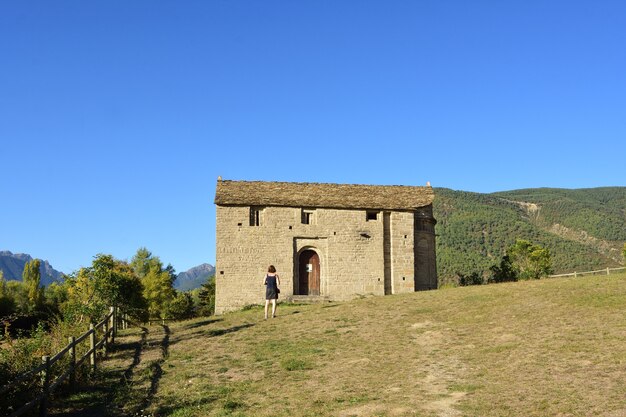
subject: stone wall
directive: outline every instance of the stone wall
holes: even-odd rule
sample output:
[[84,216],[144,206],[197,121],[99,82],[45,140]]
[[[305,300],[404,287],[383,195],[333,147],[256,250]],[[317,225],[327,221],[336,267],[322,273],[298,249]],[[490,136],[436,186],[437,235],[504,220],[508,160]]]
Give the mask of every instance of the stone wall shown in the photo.
[[[385,272],[391,282],[392,294],[416,290],[416,272],[423,272],[416,266],[415,255],[427,257],[423,262],[426,266],[434,257],[434,233],[432,237],[432,257],[424,250],[415,250],[415,212],[389,212],[386,220],[382,211],[376,213],[376,219],[368,219],[366,210],[332,209],[308,209],[310,224],[302,224],[302,209],[290,207],[260,207],[260,225],[251,225],[250,207],[218,205],[216,209],[216,314],[263,302],[265,291],[263,281],[270,263],[276,267],[281,283],[281,298],[293,294],[294,282],[298,273],[298,256],[301,251],[311,249],[317,252],[320,258],[320,295],[331,300],[349,300],[360,294],[385,295]],[[384,222],[389,221],[387,239],[385,239]],[[385,256],[390,257],[385,269]]]
[[432,205],[418,209],[414,214],[415,254],[415,291],[435,289],[438,287],[438,283],[436,270],[435,233],[435,227],[436,221],[433,216],[432,211]]

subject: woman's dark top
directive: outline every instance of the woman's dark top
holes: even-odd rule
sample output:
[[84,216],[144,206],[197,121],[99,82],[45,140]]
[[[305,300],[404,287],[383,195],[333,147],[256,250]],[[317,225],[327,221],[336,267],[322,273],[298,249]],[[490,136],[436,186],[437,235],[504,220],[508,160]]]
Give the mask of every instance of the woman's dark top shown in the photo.
[[266,290],[266,300],[267,300],[278,299],[277,282],[276,276],[273,276],[267,275],[265,280]]

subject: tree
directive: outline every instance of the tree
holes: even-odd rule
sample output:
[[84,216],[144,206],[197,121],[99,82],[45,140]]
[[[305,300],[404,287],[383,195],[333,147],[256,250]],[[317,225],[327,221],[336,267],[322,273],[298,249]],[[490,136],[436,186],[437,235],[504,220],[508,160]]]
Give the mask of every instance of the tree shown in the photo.
[[174,268],[169,264],[165,269],[159,257],[153,255],[146,248],[141,247],[131,261],[130,265],[135,273],[140,279],[143,286],[143,295],[147,303],[150,316],[165,318],[167,305],[176,295],[173,286],[176,276]]
[[143,287],[141,282],[128,263],[115,259],[112,255],[97,254],[90,267],[81,269],[76,275],[68,278],[68,300],[63,307],[64,315],[70,319],[81,320],[86,317],[93,321],[100,319],[106,312],[110,306],[116,306],[122,308],[126,314],[141,320],[145,319],[146,303],[142,295]]
[[165,318],[165,312],[168,302],[175,296],[175,292],[169,272],[155,265],[151,267],[147,275],[142,280],[143,288],[144,286],[143,294],[148,304],[148,311],[151,316],[158,316]]
[[207,316],[214,314],[215,310],[215,277],[211,275],[207,280],[201,287],[198,295],[199,301],[199,314]]
[[154,263],[154,259],[151,252],[145,247],[140,247],[135,255],[132,259],[130,264],[133,270],[139,279],[143,279],[148,273],[150,269],[151,262]]
[[13,307],[13,312],[28,313],[30,303],[29,302],[27,289],[23,282],[13,280],[9,280],[5,285],[6,297],[11,300],[11,304]]
[[4,274],[2,270],[0,270],[0,298],[2,298],[6,296],[6,282],[4,279]]
[[192,297],[189,293],[181,292],[176,290],[176,295],[172,300],[168,302],[166,310],[166,314],[168,318],[179,319],[187,319],[193,317],[194,311],[194,305]]
[[3,272],[4,271],[0,270],[0,317],[5,316],[11,314],[15,312],[15,303],[12,297],[10,296],[7,284],[4,278]]
[[28,302],[29,300],[28,308],[29,312],[39,311],[43,305],[44,299],[44,294],[43,289],[40,284],[41,278],[40,266],[42,262],[38,259],[34,259],[25,264],[22,276],[22,281],[26,286],[28,294]]
[[491,266],[490,269],[492,276],[488,280],[489,283],[497,283],[517,281],[518,277],[518,273],[512,264],[509,256],[506,255],[502,258],[499,266],[495,265]]
[[521,239],[517,239],[515,244],[507,250],[507,254],[510,259],[513,268],[517,271],[519,279],[539,279],[552,273],[552,267],[551,256],[549,250],[539,245],[536,245],[526,240]]
[[60,306],[68,300],[68,286],[62,283],[53,282],[45,288],[45,292],[44,294],[46,310],[51,314],[56,315],[60,312]]

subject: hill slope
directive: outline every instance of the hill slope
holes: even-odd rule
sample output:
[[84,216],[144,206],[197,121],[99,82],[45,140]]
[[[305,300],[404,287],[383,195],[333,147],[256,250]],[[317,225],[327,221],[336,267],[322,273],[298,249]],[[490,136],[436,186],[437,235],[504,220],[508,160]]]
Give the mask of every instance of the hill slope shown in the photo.
[[[155,351],[142,354],[138,370],[126,384],[129,400],[110,407],[126,407],[124,415],[134,415],[135,409],[165,416],[370,416],[520,416],[620,416],[626,414],[626,367],[626,274],[579,279],[555,279],[442,290],[363,299],[339,304],[296,305],[280,304],[277,319],[263,320],[263,310],[258,307],[221,316],[151,327],[147,339],[157,343],[144,344]],[[158,362],[161,372],[138,372]],[[124,342],[130,353],[128,361],[132,361],[134,344]],[[158,388],[146,394],[150,386]],[[167,355],[154,356],[164,350]]]
[[551,250],[555,273],[586,270],[621,266],[621,249],[626,239],[626,187],[609,187],[605,188],[572,190],[554,189],[532,189],[486,194],[457,191],[441,188],[435,189],[434,215],[438,222],[436,228],[438,273],[442,282],[452,279],[458,272],[467,274],[476,271],[487,271],[490,266],[499,262],[507,247],[513,244],[517,238],[526,239],[547,247]]

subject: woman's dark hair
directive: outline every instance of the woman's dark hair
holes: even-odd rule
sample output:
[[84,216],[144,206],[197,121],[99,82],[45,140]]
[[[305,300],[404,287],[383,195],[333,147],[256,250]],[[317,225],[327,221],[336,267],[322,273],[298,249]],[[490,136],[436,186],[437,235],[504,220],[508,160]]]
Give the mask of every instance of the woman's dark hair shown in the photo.
[[268,269],[268,272],[273,273],[277,272],[276,271],[276,268],[272,265],[270,265]]

